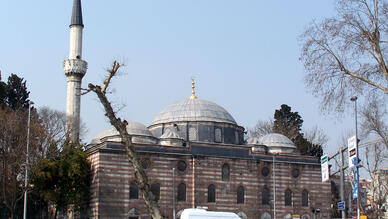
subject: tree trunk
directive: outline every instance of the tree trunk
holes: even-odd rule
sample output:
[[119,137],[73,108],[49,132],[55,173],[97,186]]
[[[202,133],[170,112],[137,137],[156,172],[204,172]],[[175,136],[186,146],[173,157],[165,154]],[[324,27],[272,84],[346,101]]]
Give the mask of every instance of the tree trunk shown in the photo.
[[107,88],[111,79],[116,73],[120,66],[118,62],[114,62],[113,66],[104,82],[103,87],[93,85],[92,83],[88,85],[90,91],[92,91],[97,94],[98,97],[105,110],[105,114],[108,118],[112,126],[119,132],[126,149],[129,161],[132,165],[134,169],[135,173],[135,177],[143,198],[150,214],[153,219],[163,219],[164,217],[161,213],[156,201],[155,200],[153,195],[150,190],[150,186],[148,183],[148,179],[146,174],[140,163],[139,159],[132,144],[131,137],[128,133],[126,129],[127,123],[125,120],[121,122],[121,119],[116,117],[112,107],[105,94]]

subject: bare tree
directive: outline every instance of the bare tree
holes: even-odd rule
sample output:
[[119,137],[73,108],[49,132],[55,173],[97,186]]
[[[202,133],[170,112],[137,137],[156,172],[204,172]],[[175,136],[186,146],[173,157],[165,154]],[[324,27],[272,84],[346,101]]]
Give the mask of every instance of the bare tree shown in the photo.
[[93,92],[97,95],[99,100],[103,106],[105,111],[105,114],[108,118],[111,124],[119,133],[121,137],[122,142],[125,146],[129,161],[132,165],[134,169],[135,175],[136,180],[140,191],[150,214],[153,219],[159,219],[164,218],[151,191],[151,187],[148,183],[148,179],[146,174],[144,170],[141,165],[139,158],[132,143],[131,138],[126,129],[127,121],[117,117],[113,109],[111,104],[107,98],[106,93],[109,86],[111,80],[117,73],[121,66],[116,60],[113,64],[112,68],[108,70],[108,74],[102,86],[95,85],[91,84],[88,85],[89,91]]
[[38,115],[40,123],[43,127],[45,131],[39,135],[39,142],[40,140],[39,148],[37,148],[38,156],[40,158],[46,158],[47,154],[50,150],[50,147],[57,147],[61,145],[64,141],[66,137],[65,127],[66,121],[66,117],[65,113],[59,111],[53,110],[47,107],[43,107],[38,110]]
[[327,18],[320,23],[312,22],[300,37],[302,44],[301,59],[307,72],[305,79],[305,84],[311,89],[312,93],[321,98],[321,105],[323,110],[333,109],[337,111],[342,111],[346,105],[349,96],[354,95],[365,95],[370,92],[382,91],[383,93],[388,94],[388,69],[386,63],[388,45],[388,5],[387,0],[338,0],[336,9],[337,11],[337,16],[332,18]]
[[249,135],[253,137],[258,137],[258,138],[263,136],[267,134],[273,133],[273,126],[274,124],[273,119],[269,118],[268,120],[259,120],[256,124],[252,129],[249,129]]
[[362,126],[362,134],[364,138],[371,137],[378,140],[372,142],[372,143],[365,146],[365,161],[363,166],[367,173],[371,181],[367,188],[370,195],[370,209],[367,210],[373,215],[370,216],[376,217],[381,216],[383,212],[382,204],[387,200],[388,194],[388,187],[387,183],[388,179],[388,173],[383,173],[382,168],[387,167],[388,157],[388,127],[385,122],[387,118],[387,114],[385,102],[377,98],[371,98],[367,104],[361,110]]
[[324,133],[325,132],[316,125],[311,128],[312,129],[306,129],[308,130],[304,131],[304,135],[307,140],[313,144],[320,145],[326,145],[328,141],[328,136]]
[[[26,162],[26,143],[27,129],[26,125],[27,115],[23,110],[19,111],[15,111],[7,109],[0,108],[0,160],[1,164],[0,173],[1,196],[0,198],[2,202],[9,210],[11,214],[11,218],[15,218],[15,213],[17,209],[17,203],[23,196],[25,190],[24,185]],[[31,136],[34,136],[39,131],[31,129]],[[30,147],[33,151],[35,149],[36,145],[31,141]],[[31,122],[31,127],[36,125],[35,123]]]

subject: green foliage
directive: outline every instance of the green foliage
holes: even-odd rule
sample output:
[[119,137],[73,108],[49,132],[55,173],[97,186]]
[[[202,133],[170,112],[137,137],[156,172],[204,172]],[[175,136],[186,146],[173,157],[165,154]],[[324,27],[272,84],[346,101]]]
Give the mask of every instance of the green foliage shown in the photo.
[[322,146],[320,145],[314,144],[303,137],[303,133],[300,133],[293,141],[294,143],[297,147],[302,155],[307,155],[314,156],[320,158],[323,154]]
[[44,200],[55,205],[58,211],[66,211],[70,205],[76,212],[87,202],[89,195],[89,179],[90,165],[87,159],[87,154],[82,150],[82,146],[65,142],[63,148],[58,157],[46,158],[40,160],[33,170],[33,176],[32,178],[35,189],[39,192]]
[[7,84],[1,81],[0,82],[0,105],[5,106],[13,110],[18,110],[16,109],[24,108],[24,109],[28,108],[29,100],[28,101],[29,93],[30,93],[27,89],[26,85],[26,81],[24,79],[19,77],[15,74],[11,74],[11,76],[9,76]]
[[275,110],[274,117],[274,123],[273,130],[275,133],[279,133],[284,135],[293,140],[300,134],[301,129],[303,122],[300,115],[296,112],[291,112],[291,107],[285,104],[282,104],[280,109],[279,110]]
[[280,109],[275,111],[274,115],[274,119],[273,132],[282,134],[289,138],[296,146],[302,155],[308,155],[317,157],[321,157],[323,153],[322,146],[314,144],[306,139],[301,131],[302,125],[303,125],[303,121],[301,117],[298,112],[292,112],[290,107],[286,104],[282,104]]

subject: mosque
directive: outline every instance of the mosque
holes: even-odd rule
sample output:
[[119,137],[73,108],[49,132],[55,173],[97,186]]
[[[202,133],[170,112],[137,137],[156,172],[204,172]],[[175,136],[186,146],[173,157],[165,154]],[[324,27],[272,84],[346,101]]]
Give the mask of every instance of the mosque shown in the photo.
[[[301,155],[291,140],[280,134],[272,133],[259,138],[253,137],[246,139],[244,130],[224,108],[213,102],[195,97],[195,85],[193,80],[192,85],[192,94],[186,99],[170,104],[157,115],[148,127],[137,122],[128,122],[127,131],[132,137],[132,142],[141,159],[141,163],[149,178],[152,192],[155,196],[162,213],[168,218],[179,218],[183,208],[204,208],[214,211],[236,212],[243,219],[300,218],[305,219],[330,217],[331,190],[330,183],[321,181],[321,166],[317,158]],[[91,164],[91,197],[88,210],[89,218],[150,218],[135,181],[133,168],[129,162],[118,132],[114,129],[103,131],[93,138],[86,151]],[[78,94],[82,78],[86,74],[87,63],[82,60],[82,32],[83,28],[81,4],[81,0],[74,0],[73,11],[70,28],[70,55],[64,64],[65,74],[68,80],[67,107],[68,129],[74,139],[78,137],[80,100]]]

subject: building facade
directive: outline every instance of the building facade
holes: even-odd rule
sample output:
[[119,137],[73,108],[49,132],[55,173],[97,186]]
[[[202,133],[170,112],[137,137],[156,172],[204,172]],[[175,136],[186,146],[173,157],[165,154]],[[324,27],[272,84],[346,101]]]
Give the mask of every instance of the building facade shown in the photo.
[[[149,127],[136,122],[128,122],[127,130],[146,170],[153,193],[156,197],[163,214],[169,218],[173,218],[174,211],[177,219],[184,208],[206,207],[208,210],[234,212],[242,218],[268,219],[273,218],[326,218],[330,216],[331,187],[329,182],[322,183],[320,162],[314,157],[300,155],[294,144],[285,136],[273,133],[259,138],[250,138],[244,141],[244,129],[238,125],[230,114],[220,106],[212,102],[196,98],[194,93],[190,98],[167,106],[154,120]],[[92,167],[92,179],[90,213],[93,218],[149,218],[145,205],[137,188],[133,169],[128,160],[124,147],[118,134],[114,129],[102,132],[93,139],[87,151]]]
[[[143,167],[147,173],[153,194],[156,198],[163,214],[169,218],[178,218],[183,209],[188,208],[206,207],[210,210],[219,211],[235,212],[242,218],[262,219],[279,218],[304,218],[329,217],[330,207],[330,183],[322,183],[320,163],[316,158],[300,155],[294,144],[285,136],[278,134],[271,134],[258,138],[245,139],[244,130],[224,108],[210,101],[199,99],[195,96],[194,83],[192,83],[192,94],[190,98],[171,104],[158,114],[149,127],[136,122],[129,122],[127,128],[134,146],[141,158]],[[91,218],[150,218],[136,184],[133,168],[129,162],[123,145],[116,130],[105,130],[94,138],[87,149],[88,157],[91,163],[91,196],[89,214]],[[80,97],[81,81],[87,70],[87,64],[82,58],[82,36],[84,26],[82,16],[81,0],[74,0],[70,31],[69,59],[64,61],[64,71],[67,78],[67,118],[66,131],[73,142],[78,141],[81,102]]]

